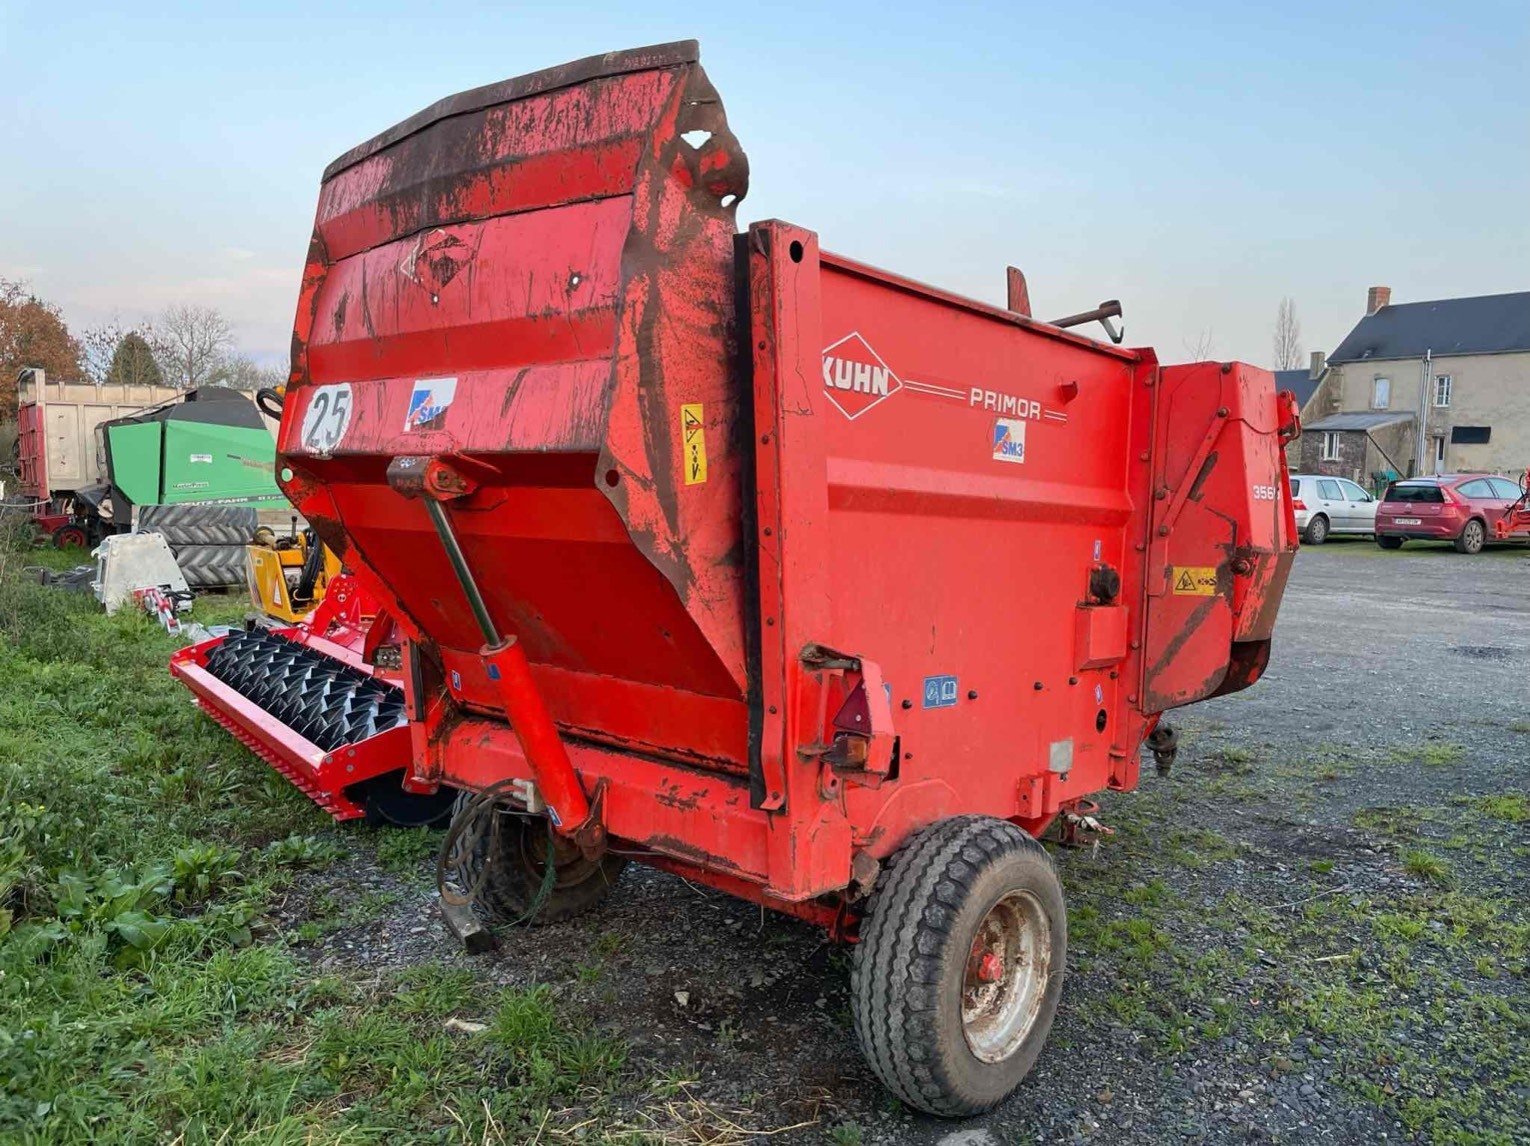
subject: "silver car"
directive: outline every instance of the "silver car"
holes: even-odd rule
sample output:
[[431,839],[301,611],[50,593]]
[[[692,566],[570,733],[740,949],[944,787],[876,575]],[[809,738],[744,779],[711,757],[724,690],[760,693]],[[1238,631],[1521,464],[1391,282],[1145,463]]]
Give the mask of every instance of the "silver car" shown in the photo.
[[1297,527],[1305,544],[1320,545],[1332,534],[1366,535],[1374,533],[1378,500],[1352,480],[1320,475],[1292,474],[1289,479]]

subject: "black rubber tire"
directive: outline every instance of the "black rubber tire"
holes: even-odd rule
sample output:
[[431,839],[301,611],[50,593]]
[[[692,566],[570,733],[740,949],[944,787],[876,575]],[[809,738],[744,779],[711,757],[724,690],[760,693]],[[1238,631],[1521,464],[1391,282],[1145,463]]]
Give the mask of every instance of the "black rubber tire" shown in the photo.
[[51,538],[54,547],[60,549],[81,549],[88,548],[90,543],[88,530],[84,526],[73,524],[66,524],[59,527],[52,533]]
[[347,791],[348,795],[363,802],[367,824],[374,827],[427,828],[445,828],[455,811],[457,792],[443,785],[435,794],[426,795],[407,792],[402,788],[403,771],[383,774]]
[[246,580],[247,558],[245,545],[199,544],[172,544],[172,550],[177,563],[190,588],[224,588],[244,585]]
[[[542,819],[506,813],[500,815],[500,861],[491,864],[476,905],[491,922],[521,922],[535,926],[569,921],[596,909],[610,894],[629,859],[608,852],[595,864],[577,855],[570,859],[539,911],[527,919],[526,914],[539,893],[545,876],[545,865],[534,860],[534,853],[547,846],[548,828]],[[456,875],[465,887],[477,882],[489,855],[490,835],[486,832],[473,853],[459,858]],[[472,799],[472,793],[459,793],[453,809],[454,816]]]
[[138,508],[137,529],[141,532],[160,532],[172,548],[212,546],[244,546],[251,540],[258,526],[257,511],[248,507],[188,503],[172,505],[143,505]]
[[1398,550],[1403,546],[1405,538],[1390,536],[1378,536],[1376,540],[1379,547],[1385,550]]
[[1480,553],[1486,541],[1486,532],[1485,525],[1480,519],[1472,518],[1464,526],[1462,532],[1455,540],[1453,544],[1457,552],[1464,554],[1473,555]]
[[[1010,1095],[1033,1066],[1045,1042],[1060,998],[1066,962],[1066,910],[1062,890],[1049,856],[1039,843],[1013,824],[989,817],[965,816],[942,821],[917,834],[888,859],[868,903],[852,965],[852,1010],[858,1042],[870,1066],[887,1088],[907,1105],[938,1116],[963,1117],[991,1109]],[[1008,1057],[994,1064],[979,1060],[970,1049],[962,1025],[962,993],[966,969],[978,928],[994,903],[1017,889],[1030,892],[1040,901],[1050,926],[1050,973],[1037,1016],[1028,1034]]]
[[1321,545],[1325,543],[1330,533],[1330,523],[1325,515],[1320,514],[1311,518],[1303,534],[1303,543],[1311,545]]

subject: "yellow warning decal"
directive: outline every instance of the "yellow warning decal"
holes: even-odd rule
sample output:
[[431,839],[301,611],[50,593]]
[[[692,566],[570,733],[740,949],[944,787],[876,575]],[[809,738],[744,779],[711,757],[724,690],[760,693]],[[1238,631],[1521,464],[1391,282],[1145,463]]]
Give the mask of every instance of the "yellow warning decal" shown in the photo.
[[1174,595],[1214,596],[1217,592],[1217,567],[1188,567],[1176,566],[1170,568]]
[[685,485],[703,484],[707,479],[707,458],[705,442],[703,403],[681,405],[681,422],[684,456]]

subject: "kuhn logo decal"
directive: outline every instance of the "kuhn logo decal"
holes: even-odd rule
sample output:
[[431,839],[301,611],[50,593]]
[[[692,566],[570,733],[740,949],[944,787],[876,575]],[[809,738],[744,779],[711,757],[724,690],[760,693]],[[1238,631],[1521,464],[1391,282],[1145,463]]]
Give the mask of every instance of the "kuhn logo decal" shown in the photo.
[[822,351],[822,378],[825,397],[852,422],[903,390],[920,397],[998,416],[992,422],[991,456],[993,460],[1014,463],[1026,460],[1026,422],[1039,421],[1068,424],[1068,413],[1044,406],[1040,401],[1008,391],[940,379],[916,379],[898,375],[857,331],[830,344]]
[[848,418],[854,420],[903,388],[903,383],[858,333],[853,333],[824,349],[822,360],[822,373],[826,397]]

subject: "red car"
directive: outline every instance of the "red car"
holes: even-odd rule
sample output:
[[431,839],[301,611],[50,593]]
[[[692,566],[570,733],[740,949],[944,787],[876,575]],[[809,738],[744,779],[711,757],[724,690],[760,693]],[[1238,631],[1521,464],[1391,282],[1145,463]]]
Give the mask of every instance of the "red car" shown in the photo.
[[1468,475],[1441,475],[1400,480],[1389,485],[1376,514],[1375,529],[1376,542],[1384,549],[1398,549],[1407,539],[1451,541],[1459,553],[1478,554],[1486,541],[1494,537],[1494,526],[1522,495],[1518,483],[1502,476]]

